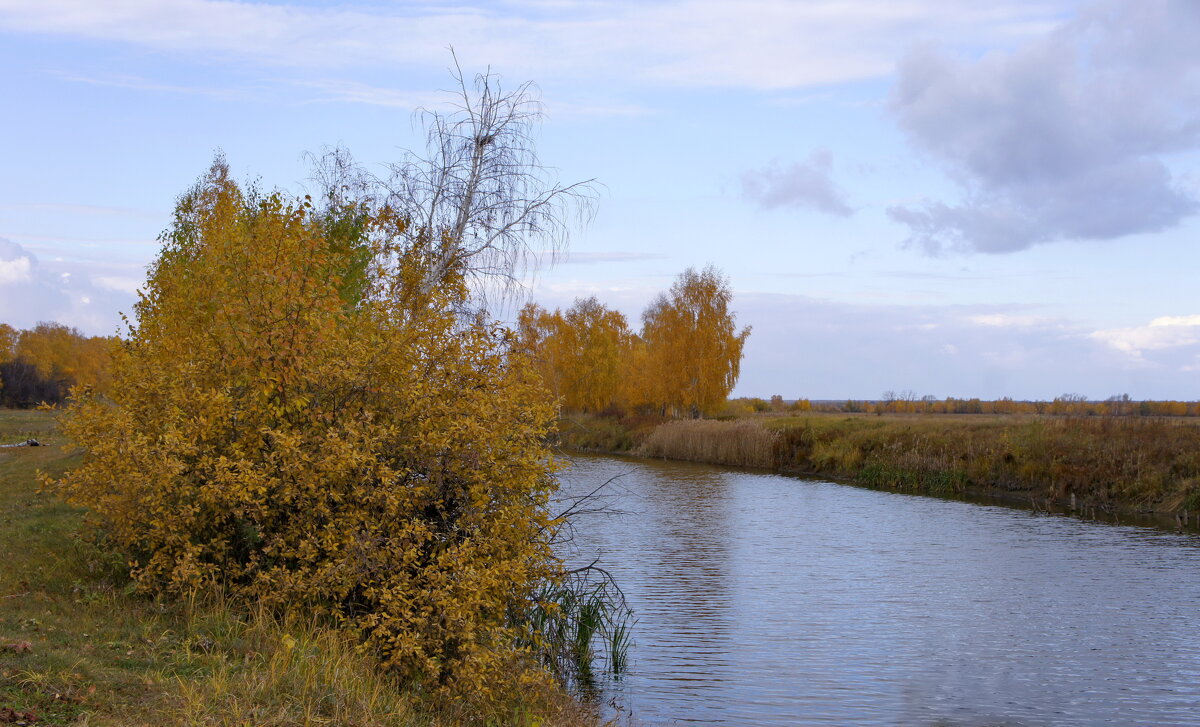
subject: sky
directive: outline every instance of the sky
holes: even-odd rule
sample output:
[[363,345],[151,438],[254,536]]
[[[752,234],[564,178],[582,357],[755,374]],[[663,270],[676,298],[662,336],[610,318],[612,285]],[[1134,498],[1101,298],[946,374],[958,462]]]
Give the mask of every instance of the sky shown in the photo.
[[595,217],[571,235],[569,256],[529,280],[527,296],[553,309],[590,294],[625,313],[635,329],[646,304],[685,268],[713,264],[729,277],[739,324],[752,326],[735,395],[872,399],[890,391],[947,397],[1046,399],[1071,392],[1095,399],[1126,393],[1137,399],[1200,399],[1200,130],[1200,4],[1190,0],[1002,0],[970,4],[954,0],[515,0],[490,3],[382,0],[345,3],[224,0],[0,0],[0,320],[22,328],[53,319],[94,335],[118,332],[121,312],[129,312],[177,199],[222,151],[237,177],[301,193],[312,172],[305,155],[339,144],[369,169],[381,169],[424,143],[415,110],[448,108],[453,48],[464,73],[496,72],[507,89],[533,80],[545,112],[536,137],[538,155],[565,182],[596,180]]

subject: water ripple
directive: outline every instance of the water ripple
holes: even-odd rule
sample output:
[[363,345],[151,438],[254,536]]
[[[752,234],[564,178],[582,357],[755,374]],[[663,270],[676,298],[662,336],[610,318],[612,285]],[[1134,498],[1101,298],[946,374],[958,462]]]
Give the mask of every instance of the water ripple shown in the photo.
[[637,613],[630,673],[607,687],[635,724],[1028,726],[1039,725],[1200,725],[1200,551],[1195,537],[978,505],[693,465],[634,462],[583,456],[564,475],[564,492],[578,493],[622,472],[613,501],[621,514],[579,522],[575,544],[580,560],[601,553]]

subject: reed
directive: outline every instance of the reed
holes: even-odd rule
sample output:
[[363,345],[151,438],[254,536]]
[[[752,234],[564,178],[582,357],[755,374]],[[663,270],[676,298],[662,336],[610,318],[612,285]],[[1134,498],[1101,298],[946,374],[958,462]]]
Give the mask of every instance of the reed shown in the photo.
[[586,570],[573,574],[560,582],[544,585],[525,619],[536,641],[528,645],[542,657],[546,666],[576,691],[585,695],[594,690],[597,665],[603,666],[603,671],[614,676],[622,674],[627,667],[631,633],[632,615],[615,583],[608,576],[597,580]]
[[774,466],[779,434],[756,422],[744,420],[723,421],[715,420],[681,420],[659,426],[646,437],[636,451],[641,456],[665,458],[735,466],[769,468]]
[[[1078,507],[1142,512],[1175,513],[1200,511],[1200,425],[1182,418],[1126,417],[915,415],[856,416],[813,413],[805,416],[753,416],[724,420],[688,420],[663,424],[633,439],[641,441],[632,450],[642,456],[729,465],[765,468],[787,473],[814,474],[906,491],[951,494],[975,491],[1016,499],[1067,503],[1073,494]],[[620,422],[610,421],[605,427],[618,427]]]

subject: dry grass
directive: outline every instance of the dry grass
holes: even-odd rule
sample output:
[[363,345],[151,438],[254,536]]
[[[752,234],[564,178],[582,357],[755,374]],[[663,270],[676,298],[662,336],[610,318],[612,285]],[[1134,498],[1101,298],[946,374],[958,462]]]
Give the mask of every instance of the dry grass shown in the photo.
[[846,415],[816,413],[802,416],[760,416],[724,421],[707,420],[670,422],[644,436],[635,451],[645,456],[764,468],[799,474],[816,474],[905,491],[953,494],[971,490],[1033,501],[1067,503],[1073,497],[1080,507],[1130,511],[1200,514],[1200,428],[1188,419],[1136,417],[1063,417],[1028,415]]
[[665,424],[651,431],[636,451],[639,455],[735,466],[770,468],[775,464],[774,455],[779,437],[777,432],[751,421],[683,420]]

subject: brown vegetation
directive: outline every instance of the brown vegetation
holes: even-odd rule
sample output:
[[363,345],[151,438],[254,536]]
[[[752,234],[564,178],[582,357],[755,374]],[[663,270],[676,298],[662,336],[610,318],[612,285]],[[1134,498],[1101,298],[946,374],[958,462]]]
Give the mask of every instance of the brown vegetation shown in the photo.
[[[867,485],[938,494],[986,493],[1042,503],[1075,501],[1079,508],[1169,513],[1200,510],[1200,428],[1185,419],[1129,417],[973,417],[944,415],[935,417],[812,414],[801,416],[766,416],[727,420],[671,421],[635,437],[621,450],[645,456],[769,469],[787,473],[820,475]],[[615,423],[589,425],[595,430],[620,429]],[[577,441],[560,426],[565,447]]]

